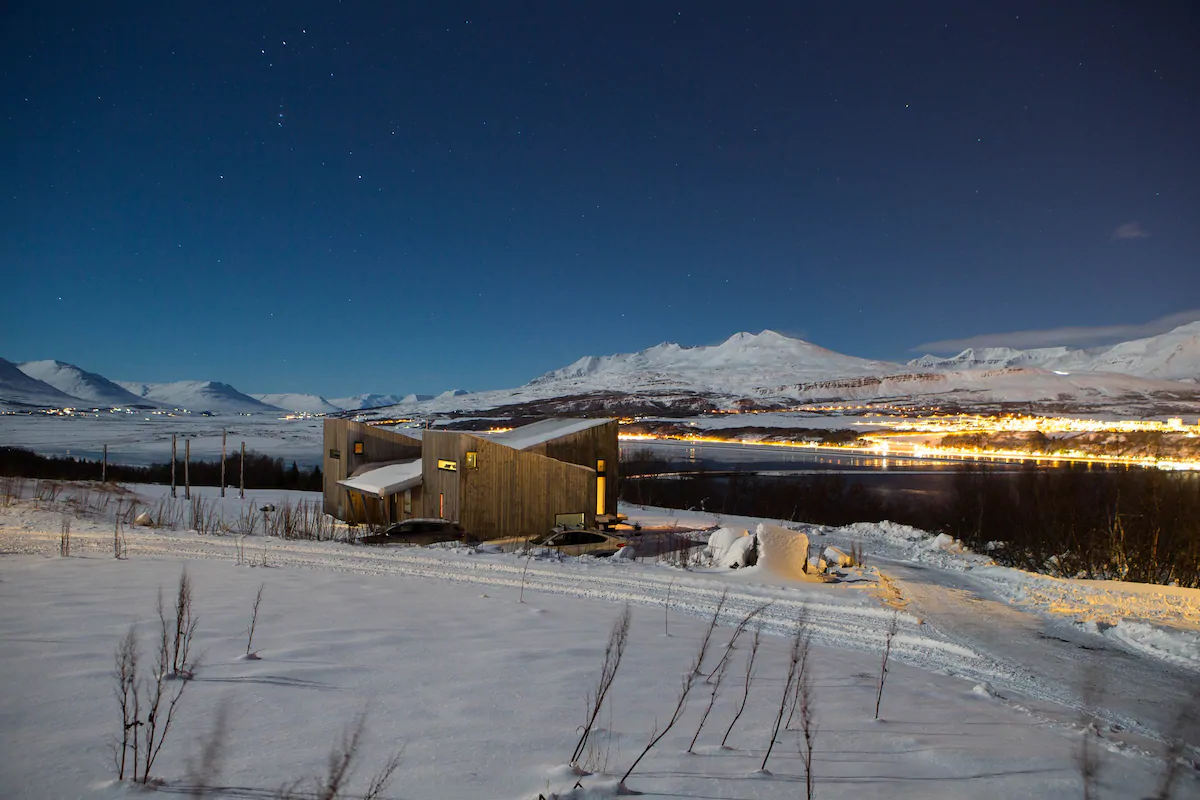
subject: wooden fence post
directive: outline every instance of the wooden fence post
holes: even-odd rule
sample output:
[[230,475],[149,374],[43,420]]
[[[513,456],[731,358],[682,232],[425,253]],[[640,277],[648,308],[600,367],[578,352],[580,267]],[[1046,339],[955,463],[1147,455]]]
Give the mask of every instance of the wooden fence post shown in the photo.
[[190,437],[185,440],[185,463],[184,468],[185,490],[185,499],[190,499]]
[[221,462],[220,473],[220,482],[221,484],[220,493],[221,498],[225,497],[226,483],[226,442],[227,432],[223,428],[222,437]]
[[102,483],[107,483],[107,443],[103,447],[102,475]]
[[172,498],[176,498],[176,471],[177,451],[176,434],[172,433],[171,458],[171,494]]
[[244,499],[244,492],[245,488],[244,475],[245,445],[244,440],[241,444],[240,472],[239,485],[239,495],[241,499]]

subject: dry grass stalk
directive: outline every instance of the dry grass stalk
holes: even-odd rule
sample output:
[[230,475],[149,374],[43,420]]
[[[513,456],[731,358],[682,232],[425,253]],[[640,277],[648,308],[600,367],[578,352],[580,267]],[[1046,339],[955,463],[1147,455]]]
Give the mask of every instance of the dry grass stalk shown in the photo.
[[171,660],[172,674],[187,679],[192,677],[193,673],[189,664],[190,650],[199,618],[192,615],[192,585],[186,569],[182,571],[176,596],[175,609],[175,624],[171,650]]
[[676,706],[670,718],[660,732],[656,726],[647,745],[622,776],[618,784],[622,791],[629,791],[624,787],[625,782],[643,758],[660,742],[679,720],[686,706],[690,693],[696,682],[710,642],[712,631],[723,609],[727,594],[723,593],[696,656],[689,669],[682,679],[681,689]]
[[581,735],[574,749],[569,763],[576,767],[584,751],[606,697],[612,685],[620,665],[627,642],[631,619],[630,608],[626,606],[613,625],[605,651],[600,675],[595,691],[589,697],[589,709],[586,722],[582,729]]
[[261,584],[253,604],[253,610],[252,619],[246,631],[248,636],[246,651],[246,655],[251,658],[258,658],[257,651],[252,652],[252,643],[253,637],[256,627],[257,617],[263,594],[265,588],[265,584]]
[[759,771],[766,771],[767,764],[782,725],[784,712],[788,705],[789,696],[793,693],[794,685],[802,658],[806,657],[808,642],[808,629],[807,612],[802,610],[798,617],[791,647],[781,702],[775,718],[768,746]]
[[720,746],[725,747],[729,736],[744,710],[747,703],[753,679],[755,675],[754,666],[761,639],[761,623],[756,627],[752,645],[747,657],[743,696],[738,708],[725,733]]
[[875,706],[875,720],[879,719],[880,706],[886,679],[888,672],[888,665],[892,642],[898,631],[898,612],[893,612],[889,626],[885,636],[885,647],[882,654],[881,669],[878,685],[877,698]]

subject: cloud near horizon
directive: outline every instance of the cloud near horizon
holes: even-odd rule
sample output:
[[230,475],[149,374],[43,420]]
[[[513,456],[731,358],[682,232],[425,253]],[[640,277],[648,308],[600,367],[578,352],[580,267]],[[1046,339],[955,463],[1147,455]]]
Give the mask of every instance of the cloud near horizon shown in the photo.
[[1148,238],[1150,235],[1140,223],[1136,221],[1131,221],[1120,224],[1115,230],[1112,235],[1112,239],[1117,240]]
[[1185,324],[1200,320],[1200,308],[1172,314],[1147,323],[1118,325],[1069,327],[1041,330],[986,334],[957,339],[942,340],[921,344],[911,348],[912,352],[939,354],[956,354],[968,348],[1007,347],[1022,349],[1062,346],[1078,349],[1098,346],[1158,335]]

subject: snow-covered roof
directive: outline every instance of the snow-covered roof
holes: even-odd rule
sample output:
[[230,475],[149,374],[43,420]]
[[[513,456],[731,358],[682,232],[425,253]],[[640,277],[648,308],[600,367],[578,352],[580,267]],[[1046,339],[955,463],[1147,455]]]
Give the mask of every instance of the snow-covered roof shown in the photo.
[[611,422],[608,418],[587,419],[573,418],[548,419],[488,437],[493,441],[518,450],[524,450],[564,436],[574,434]]
[[346,488],[366,494],[376,495],[382,498],[395,493],[420,485],[422,481],[422,459],[415,459],[376,466],[367,465],[368,469],[356,470],[358,474],[337,482]]

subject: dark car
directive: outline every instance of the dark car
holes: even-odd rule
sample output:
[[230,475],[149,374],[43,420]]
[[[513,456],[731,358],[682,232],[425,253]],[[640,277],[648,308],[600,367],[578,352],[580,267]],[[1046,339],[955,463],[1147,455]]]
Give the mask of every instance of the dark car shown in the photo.
[[473,541],[460,524],[443,519],[411,519],[392,525],[382,533],[363,537],[361,541],[366,544],[398,544],[427,545],[441,542],[462,541]]

